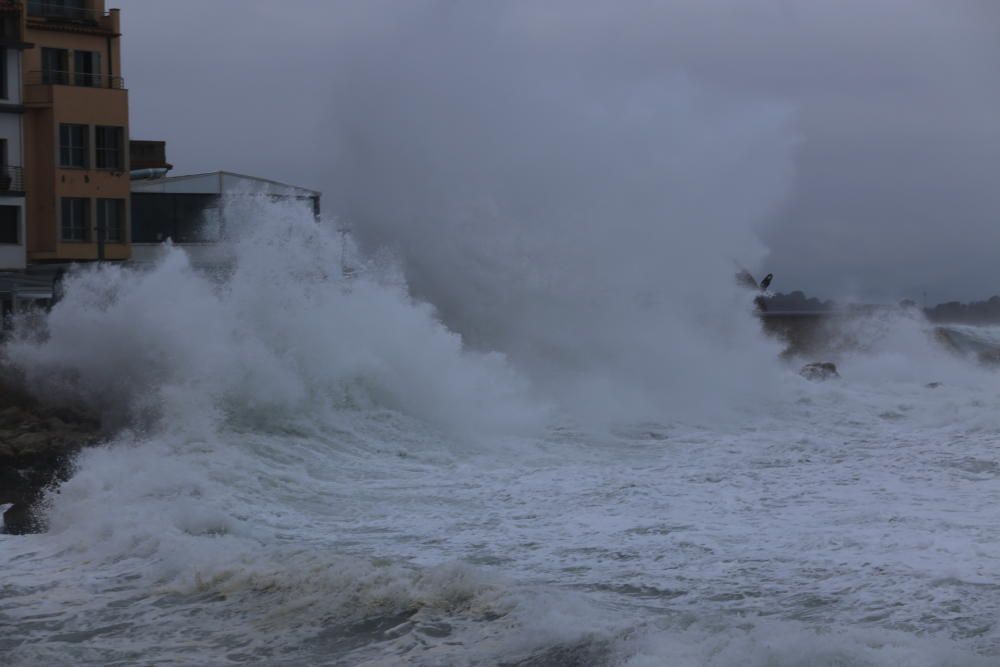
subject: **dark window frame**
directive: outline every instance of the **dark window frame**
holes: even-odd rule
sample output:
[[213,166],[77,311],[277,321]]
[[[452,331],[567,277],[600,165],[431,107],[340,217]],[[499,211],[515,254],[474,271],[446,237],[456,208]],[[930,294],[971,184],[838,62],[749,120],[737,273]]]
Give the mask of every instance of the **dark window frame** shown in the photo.
[[20,22],[19,17],[15,14],[9,14],[4,16],[0,16],[0,38],[8,41],[21,42],[20,27]]
[[[69,50],[65,49],[48,47],[42,47],[42,84],[49,84],[66,85],[69,81]],[[59,67],[55,68],[50,66],[53,55],[58,63]]]
[[74,50],[73,55],[73,77],[74,85],[84,87],[102,87],[101,55],[101,51],[79,50]]
[[29,0],[28,5],[28,12],[29,16],[40,16],[61,18],[75,20],[86,18],[86,13],[88,9],[86,0]]
[[[95,146],[96,168],[115,171],[122,171],[124,167],[125,135],[124,127],[116,126],[95,126]],[[112,138],[112,143],[108,144],[108,137]]]
[[[21,207],[17,206],[0,205],[0,245],[21,245]],[[4,240],[8,238],[6,233],[5,224],[13,222],[13,240]],[[13,213],[13,220],[4,220],[4,214]]]
[[[64,243],[90,243],[90,227],[91,207],[89,198],[69,197],[62,197],[60,203],[60,241]],[[82,219],[76,219],[73,208],[74,204],[79,206],[82,214]]]
[[[59,167],[66,169],[88,169],[90,165],[90,133],[88,125],[67,123],[59,123]],[[80,131],[79,137],[73,137],[73,130]],[[81,142],[78,146],[74,140],[81,138]]]
[[0,48],[0,98],[7,100],[10,98],[10,94],[8,76],[8,53],[6,48]]
[[219,194],[171,193],[132,193],[130,198],[131,210],[130,227],[131,243],[160,243],[169,238],[178,243],[197,243],[218,241],[221,237],[221,229],[210,230],[206,225],[208,219],[219,217],[220,199]]
[[[126,243],[125,199],[116,198],[98,198],[97,203],[97,219],[99,227],[103,232],[104,241],[111,243]],[[108,213],[115,211],[114,220],[110,219]]]

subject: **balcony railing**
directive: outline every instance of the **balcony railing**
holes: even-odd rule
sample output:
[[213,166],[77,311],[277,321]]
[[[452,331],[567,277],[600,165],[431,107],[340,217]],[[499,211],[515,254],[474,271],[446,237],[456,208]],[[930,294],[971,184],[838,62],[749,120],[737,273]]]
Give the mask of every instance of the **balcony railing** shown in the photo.
[[21,166],[11,166],[0,166],[0,193],[7,192],[24,192],[23,169]]
[[25,78],[25,85],[70,85],[82,87],[120,89],[125,89],[124,79],[120,77],[97,74],[77,72],[72,72],[61,70],[47,70],[39,71],[29,71]]
[[75,3],[69,2],[44,2],[40,0],[28,0],[28,16],[50,19],[79,22],[96,23],[100,17],[105,15],[100,12],[86,7],[79,6]]

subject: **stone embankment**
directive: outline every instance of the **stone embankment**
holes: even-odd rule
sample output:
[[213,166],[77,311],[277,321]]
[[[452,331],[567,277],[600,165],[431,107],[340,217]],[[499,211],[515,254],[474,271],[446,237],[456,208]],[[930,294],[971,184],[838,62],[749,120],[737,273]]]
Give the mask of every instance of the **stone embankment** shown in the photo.
[[44,530],[42,513],[38,511],[46,490],[67,479],[72,471],[73,459],[82,447],[96,443],[100,437],[101,426],[98,420],[73,409],[46,406],[16,388],[16,384],[0,382],[0,509],[3,513],[3,525],[0,532],[20,534]]

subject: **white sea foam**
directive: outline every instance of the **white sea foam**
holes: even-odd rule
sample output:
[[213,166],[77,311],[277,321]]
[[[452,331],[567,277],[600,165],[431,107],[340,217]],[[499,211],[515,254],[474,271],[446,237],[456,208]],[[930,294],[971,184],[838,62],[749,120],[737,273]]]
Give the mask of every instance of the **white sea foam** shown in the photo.
[[501,354],[463,351],[460,338],[437,323],[430,306],[412,302],[402,287],[381,285],[373,275],[348,282],[339,275],[340,240],[329,227],[315,224],[307,211],[274,206],[256,211],[258,219],[233,241],[236,260],[230,277],[222,281],[192,269],[184,252],[168,248],[150,270],[109,267],[75,272],[66,279],[67,297],[52,310],[41,343],[35,333],[7,347],[11,362],[26,372],[30,383],[41,390],[90,404],[104,412],[164,418],[171,427],[191,427],[199,413],[213,421],[216,412],[320,412],[345,404],[393,409],[448,427],[475,429],[532,423],[540,413],[527,399],[527,385],[506,365]]
[[987,664],[998,652],[995,550],[1000,532],[989,511],[1000,495],[1000,469],[993,453],[1000,403],[995,376],[933,346],[919,321],[877,323],[873,346],[842,358],[840,382],[809,383],[773,356],[769,361],[783,388],[709,424],[701,414],[590,430],[569,414],[537,409],[539,389],[501,356],[469,351],[423,307],[374,274],[347,283],[338,276],[340,238],[308,219],[264,207],[236,243],[235,265],[222,276],[199,273],[176,248],[147,270],[91,269],[70,276],[66,296],[48,318],[45,335],[24,336],[8,352],[36,389],[87,402],[130,425],[105,446],[83,452],[73,478],[49,496],[48,534],[0,538],[9,585],[0,599],[0,618],[18,631],[1,645],[13,664],[173,661],[181,665],[254,659],[280,664],[473,664],[523,660],[527,664],[756,664]]

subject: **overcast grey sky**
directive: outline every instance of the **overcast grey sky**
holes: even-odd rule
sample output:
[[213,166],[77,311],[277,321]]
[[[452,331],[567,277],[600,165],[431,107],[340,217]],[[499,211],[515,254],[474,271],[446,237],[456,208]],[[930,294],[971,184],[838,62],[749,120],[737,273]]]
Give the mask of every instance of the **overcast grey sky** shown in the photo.
[[[681,77],[718,94],[788,109],[787,134],[794,138],[793,175],[759,227],[771,254],[755,268],[776,273],[776,290],[875,299],[919,298],[925,289],[930,301],[980,298],[1000,293],[1000,3],[995,0],[737,0],[434,2],[366,0],[173,0],[169,3],[117,0],[108,5],[121,7],[133,138],[165,139],[177,173],[226,169],[323,189],[325,212],[352,215],[366,206],[344,190],[345,175],[382,173],[352,166],[343,148],[366,105],[380,100],[403,110],[387,116],[374,109],[367,132],[378,137],[378,122],[392,123],[385,136],[399,136],[408,101],[437,86],[482,81],[486,100],[513,75],[512,91],[520,95],[533,60],[542,63],[536,76],[574,76],[576,62],[582,79],[608,87],[619,81],[651,87]],[[417,71],[413,77],[430,85],[401,87],[411,47],[424,55],[414,60],[444,68],[470,61],[482,71],[431,79]],[[482,135],[461,127],[478,121],[455,111],[448,121],[465,137]],[[516,53],[524,54],[517,71],[489,66]],[[383,184],[389,197],[398,180]],[[414,123],[418,135],[433,126]],[[478,107],[458,105],[470,114]]]

